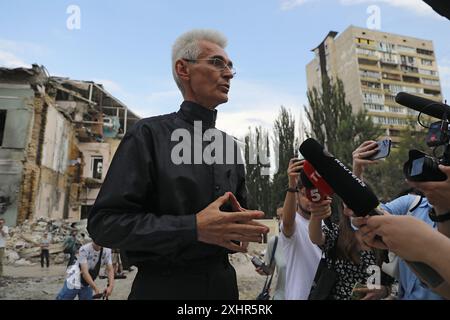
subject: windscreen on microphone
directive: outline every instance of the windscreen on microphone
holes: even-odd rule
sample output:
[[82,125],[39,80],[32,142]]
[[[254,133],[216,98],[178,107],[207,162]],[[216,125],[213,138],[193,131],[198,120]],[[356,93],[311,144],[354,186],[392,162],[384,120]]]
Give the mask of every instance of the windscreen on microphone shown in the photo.
[[368,187],[365,183],[358,178],[340,161],[324,150],[324,147],[315,140],[311,138],[304,141],[300,147],[300,151],[308,162],[313,166],[320,175],[329,185],[334,191],[357,216],[364,216],[368,214],[372,214],[374,209],[378,206],[379,202],[377,197]]
[[450,106],[443,103],[438,102],[421,97],[412,95],[404,92],[397,93],[395,100],[396,102],[404,106],[409,108],[439,119],[442,120],[445,112],[447,117],[450,121]]

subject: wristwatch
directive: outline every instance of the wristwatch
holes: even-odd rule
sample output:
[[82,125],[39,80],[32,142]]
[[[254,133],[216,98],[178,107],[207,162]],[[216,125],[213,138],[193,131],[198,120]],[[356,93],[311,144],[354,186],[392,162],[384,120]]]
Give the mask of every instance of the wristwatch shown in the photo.
[[287,192],[295,193],[299,192],[298,188],[287,188],[286,191]]
[[447,211],[447,212],[443,214],[437,215],[434,209],[435,208],[431,208],[429,212],[429,216],[432,221],[435,222],[442,222],[449,221],[450,219],[450,211]]

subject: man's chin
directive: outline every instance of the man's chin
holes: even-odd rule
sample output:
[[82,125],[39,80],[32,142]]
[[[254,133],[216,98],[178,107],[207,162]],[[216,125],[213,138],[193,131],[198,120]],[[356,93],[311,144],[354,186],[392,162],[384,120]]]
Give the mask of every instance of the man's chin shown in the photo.
[[218,105],[223,104],[228,102],[228,95],[222,95],[218,100],[217,106]]

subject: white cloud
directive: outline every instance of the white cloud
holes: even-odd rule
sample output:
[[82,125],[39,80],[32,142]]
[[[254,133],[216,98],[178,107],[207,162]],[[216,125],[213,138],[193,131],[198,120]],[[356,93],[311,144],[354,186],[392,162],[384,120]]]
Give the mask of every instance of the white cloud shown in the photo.
[[109,92],[113,94],[120,94],[124,93],[124,91],[122,87],[116,82],[112,80],[104,79],[98,79],[94,78],[93,81],[98,84],[102,84],[105,89]]
[[[228,103],[218,106],[218,111],[217,128],[237,137],[243,137],[247,132],[249,126],[261,126],[268,129],[272,129],[273,123],[278,114],[281,105],[291,110],[297,122],[300,116],[300,109],[306,101],[306,97],[301,94],[293,94],[282,88],[278,88],[269,83],[261,83],[251,80],[234,79],[232,81],[230,94]],[[158,87],[158,91],[152,92],[141,98],[135,96],[130,99],[124,99],[128,106],[135,112],[145,117],[148,117],[177,111],[183,99],[179,91],[172,82],[161,79],[160,83],[166,84]]]
[[228,103],[218,107],[219,113],[217,123],[217,128],[237,137],[242,137],[247,133],[249,125],[253,127],[258,126],[271,130],[275,119],[278,115],[281,105],[291,110],[297,122],[301,111],[300,110],[306,99],[304,95],[291,93],[281,88],[278,88],[272,84],[266,83],[261,83],[250,80],[243,80],[237,79],[232,81],[232,85]]
[[10,52],[6,51],[0,49],[0,66],[2,67],[11,68],[15,68],[24,67],[29,68],[32,66],[31,65],[25,62],[14,54]]
[[25,62],[24,56],[30,56],[37,57],[45,54],[47,51],[44,47],[31,43],[27,42],[13,41],[4,39],[0,39],[0,66],[9,68],[26,67],[32,67],[29,63]]
[[286,11],[291,10],[306,3],[307,2],[314,1],[316,0],[281,0],[281,10]]

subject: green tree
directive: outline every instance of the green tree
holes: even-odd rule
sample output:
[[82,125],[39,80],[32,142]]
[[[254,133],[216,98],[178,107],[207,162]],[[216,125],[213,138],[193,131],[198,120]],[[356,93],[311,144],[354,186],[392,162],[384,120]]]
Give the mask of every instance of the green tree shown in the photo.
[[332,82],[326,75],[323,80],[321,90],[314,87],[307,94],[309,104],[309,108],[306,108],[307,117],[311,125],[311,131],[308,135],[313,137],[319,142],[327,148],[327,150],[346,164],[351,166],[352,160],[352,151],[364,141],[377,138],[382,133],[382,129],[377,125],[373,123],[365,110],[360,111],[355,114],[352,111],[352,105],[346,102],[344,87],[343,83],[339,78]]
[[[261,210],[267,214],[270,212],[271,208],[270,196],[271,192],[271,184],[270,177],[266,171],[270,168],[270,164],[266,163],[265,158],[270,158],[269,139],[269,132],[259,127],[253,128],[255,129],[250,128],[246,137],[245,138],[246,151],[245,155],[246,167],[246,183],[248,191],[248,208]],[[262,158],[260,157],[266,155]]]
[[273,139],[275,149],[275,156],[278,156],[278,169],[273,177],[271,200],[271,210],[269,214],[271,216],[275,216],[277,206],[284,200],[285,194],[285,190],[288,184],[287,169],[290,159],[296,156],[295,143],[295,121],[292,113],[282,106],[281,106],[279,114],[277,118],[274,122]]

